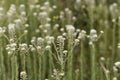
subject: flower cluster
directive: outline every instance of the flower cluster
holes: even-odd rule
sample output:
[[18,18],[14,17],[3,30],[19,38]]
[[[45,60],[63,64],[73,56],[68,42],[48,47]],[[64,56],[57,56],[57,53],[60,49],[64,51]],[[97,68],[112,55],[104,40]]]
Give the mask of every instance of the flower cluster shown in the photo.
[[27,73],[25,71],[21,71],[20,74],[20,80],[26,80],[27,78]]

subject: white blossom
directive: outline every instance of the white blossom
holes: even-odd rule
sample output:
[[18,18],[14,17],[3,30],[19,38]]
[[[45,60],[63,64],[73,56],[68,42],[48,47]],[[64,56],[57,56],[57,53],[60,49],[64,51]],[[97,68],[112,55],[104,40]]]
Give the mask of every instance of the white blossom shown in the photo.
[[92,29],[91,28],[89,37],[91,42],[92,42],[96,41],[98,36],[97,35],[97,31],[94,29]]
[[22,80],[26,80],[27,79],[27,75],[26,71],[22,71],[21,73],[20,71],[20,77]]
[[120,67],[120,61],[116,62],[113,64],[117,67]]
[[78,39],[80,39],[84,40],[86,36],[86,31],[85,30],[81,30],[78,36]]

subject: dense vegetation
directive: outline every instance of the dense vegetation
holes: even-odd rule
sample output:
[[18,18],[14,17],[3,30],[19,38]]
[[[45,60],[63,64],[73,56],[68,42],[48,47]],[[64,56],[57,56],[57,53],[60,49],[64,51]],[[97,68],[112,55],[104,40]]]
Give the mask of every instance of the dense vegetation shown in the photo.
[[120,65],[120,5],[120,0],[0,0],[0,80],[119,80],[120,78],[120,71],[119,73]]

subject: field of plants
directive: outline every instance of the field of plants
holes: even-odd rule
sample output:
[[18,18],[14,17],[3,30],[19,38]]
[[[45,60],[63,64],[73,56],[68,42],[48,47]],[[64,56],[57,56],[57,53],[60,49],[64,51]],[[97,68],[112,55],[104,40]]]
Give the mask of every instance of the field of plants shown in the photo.
[[0,80],[120,80],[120,0],[0,0]]

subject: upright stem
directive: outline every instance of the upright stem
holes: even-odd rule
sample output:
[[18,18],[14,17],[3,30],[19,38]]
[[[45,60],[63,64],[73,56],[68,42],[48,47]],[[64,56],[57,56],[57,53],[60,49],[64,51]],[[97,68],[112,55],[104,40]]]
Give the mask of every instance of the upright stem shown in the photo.
[[41,62],[41,57],[40,54],[38,60],[39,58],[39,79],[43,79],[41,77],[41,64],[42,60]]
[[[118,42],[120,45],[120,21],[119,19],[118,31]],[[117,52],[118,54],[120,51],[120,47]],[[119,54],[118,56],[120,57]]]
[[46,75],[46,63],[47,65],[46,61],[47,63],[46,59],[46,55],[48,54],[44,53],[42,57],[42,63],[41,61],[42,67],[42,80],[44,80]]
[[4,79],[5,72],[4,71],[4,65],[3,54],[2,41],[2,39],[0,39],[0,79],[4,80],[2,79]]
[[72,46],[73,48],[73,42],[71,38],[68,40],[68,49],[69,53],[68,51],[68,57],[69,57],[67,61],[68,62],[67,69],[68,70],[67,74],[68,74],[67,78],[68,80],[72,80],[73,78],[73,73],[72,75],[73,71],[72,73],[73,67],[73,51]]
[[116,44],[115,36],[116,38],[115,34],[116,30],[115,32],[116,26],[115,28],[115,23],[113,23],[114,25],[113,24],[113,29],[112,33],[113,31],[112,36],[113,39],[112,44],[113,47],[112,50],[113,48],[112,53],[113,56],[112,56],[114,60],[115,50],[115,42]]
[[[12,75],[12,79],[10,80],[18,80],[18,67],[17,60],[17,56],[16,55],[12,55],[11,58],[11,63]],[[13,52],[13,54],[14,54],[14,53]]]
[[84,67],[83,63],[84,55],[83,57],[84,53],[83,41],[81,41],[81,50],[80,48],[81,52],[80,55],[81,53],[80,58],[80,65],[81,63],[80,68],[81,78],[80,76],[81,80],[84,80]]
[[96,73],[95,60],[95,45],[94,44],[90,46],[91,48],[90,47],[91,51],[91,80],[96,80]]
[[22,66],[22,70],[25,70],[25,54],[21,53],[21,58]]
[[32,55],[34,60],[33,61],[34,66],[33,64],[34,70],[34,80],[37,80],[37,71],[36,67],[37,69],[36,58],[36,53],[32,53],[34,54]]
[[50,49],[48,55],[49,53],[49,79],[51,79],[52,71],[54,67],[53,58],[52,54],[53,54],[51,50]]

